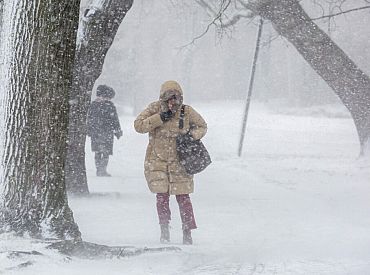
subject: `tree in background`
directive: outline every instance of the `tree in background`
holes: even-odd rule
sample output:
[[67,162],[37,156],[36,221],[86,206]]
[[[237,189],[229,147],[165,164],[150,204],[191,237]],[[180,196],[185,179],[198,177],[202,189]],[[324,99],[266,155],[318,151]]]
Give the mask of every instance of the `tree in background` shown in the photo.
[[77,44],[74,69],[73,70],[73,82],[70,101],[69,131],[68,142],[68,151],[66,165],[66,176],[67,190],[74,194],[81,195],[85,195],[89,194],[87,182],[85,159],[86,123],[87,112],[91,99],[91,93],[95,83],[101,73],[106,55],[113,42],[114,38],[121,23],[132,6],[134,0],[107,0],[103,1],[91,1],[90,5],[86,9],[82,11],[79,29],[79,38]]
[[27,233],[34,237],[54,237],[60,239],[80,239],[81,235],[68,204],[65,182],[64,168],[66,157],[66,145],[68,125],[68,104],[69,94],[72,84],[72,74],[78,25],[80,0],[45,1],[41,0],[26,0],[12,1],[8,0],[4,2],[4,18],[12,18],[8,26],[2,24],[7,34],[2,41],[2,49],[7,59],[4,63],[6,70],[5,89],[3,94],[5,98],[1,113],[5,113],[5,129],[2,168],[3,201],[0,210],[0,218],[4,229],[22,234]]
[[[349,111],[354,121],[357,131],[361,148],[361,155],[370,155],[370,79],[348,56],[326,33],[319,28],[303,9],[298,0],[252,0],[248,1],[238,0],[223,0],[212,2],[201,0],[196,0],[199,4],[210,12],[214,18],[212,24],[220,23],[219,26],[223,28],[233,25],[242,18],[246,18],[253,19],[256,15],[270,21],[277,32],[288,40],[308,63],[322,78],[332,89]],[[237,7],[235,12],[231,17],[226,17],[226,10],[231,7]],[[351,11],[369,8],[369,5],[351,10]],[[345,10],[337,14],[344,14]]]

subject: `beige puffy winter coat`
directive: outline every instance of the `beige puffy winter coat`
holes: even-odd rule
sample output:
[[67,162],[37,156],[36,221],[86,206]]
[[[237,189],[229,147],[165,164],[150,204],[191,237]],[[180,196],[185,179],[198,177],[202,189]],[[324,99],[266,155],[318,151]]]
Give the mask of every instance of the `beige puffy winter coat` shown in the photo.
[[154,193],[167,193],[175,195],[192,193],[194,190],[193,175],[187,174],[182,166],[179,162],[176,151],[176,137],[180,134],[184,134],[189,131],[194,139],[200,139],[207,133],[207,125],[203,118],[191,107],[186,105],[185,109],[184,124],[183,129],[179,129],[179,122],[180,110],[177,111],[172,119],[164,123],[160,117],[160,112],[164,111],[163,109],[164,95],[167,90],[176,89],[180,93],[182,99],[182,90],[178,83],[174,81],[167,81],[162,85],[160,97],[159,101],[151,103],[144,111],[139,114],[134,123],[135,130],[140,133],[149,133],[149,143],[147,148],[144,166],[145,176],[150,190]]

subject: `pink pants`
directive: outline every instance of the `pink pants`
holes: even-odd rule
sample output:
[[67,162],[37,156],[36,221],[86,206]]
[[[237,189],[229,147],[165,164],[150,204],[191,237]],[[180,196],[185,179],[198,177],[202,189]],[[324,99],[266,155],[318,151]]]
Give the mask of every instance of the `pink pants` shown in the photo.
[[[193,210],[192,205],[190,198],[188,194],[184,194],[180,195],[176,195],[176,199],[178,203],[182,222],[182,229],[196,229],[197,227],[195,222]],[[157,211],[159,220],[159,224],[168,224],[171,219],[171,212],[169,206],[169,199],[170,195],[167,193],[157,193],[156,197],[157,199]]]

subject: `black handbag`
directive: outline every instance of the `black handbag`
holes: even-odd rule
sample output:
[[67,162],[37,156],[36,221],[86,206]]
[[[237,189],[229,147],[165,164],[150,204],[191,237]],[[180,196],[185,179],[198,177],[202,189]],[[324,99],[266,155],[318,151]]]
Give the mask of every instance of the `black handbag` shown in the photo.
[[[194,140],[189,133],[177,136],[176,141],[176,148],[178,156],[180,162],[183,166],[188,174],[196,174],[204,170],[212,162],[209,154],[206,148],[203,143],[199,140]],[[182,105],[180,114],[179,127],[181,129],[183,128],[184,124],[185,105]]]

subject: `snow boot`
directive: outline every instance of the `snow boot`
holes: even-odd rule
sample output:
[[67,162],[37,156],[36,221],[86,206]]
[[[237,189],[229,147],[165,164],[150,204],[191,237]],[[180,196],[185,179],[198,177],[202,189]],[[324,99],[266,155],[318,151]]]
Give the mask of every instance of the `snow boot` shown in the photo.
[[110,175],[106,170],[100,169],[98,169],[96,175],[99,177],[111,177],[111,173]]
[[169,228],[169,224],[160,224],[161,233],[160,240],[161,243],[166,243],[170,242],[170,235]]
[[104,154],[100,152],[96,152],[95,155],[95,162],[97,171],[96,174],[99,177],[111,177],[111,175],[106,171],[109,159],[109,155]]
[[99,166],[97,166],[97,170],[96,175],[99,177],[111,177],[111,173],[110,175],[106,170],[107,167],[104,163]]
[[183,232],[183,244],[186,245],[192,245],[193,243],[192,237],[191,234],[191,230],[189,229],[184,229]]

